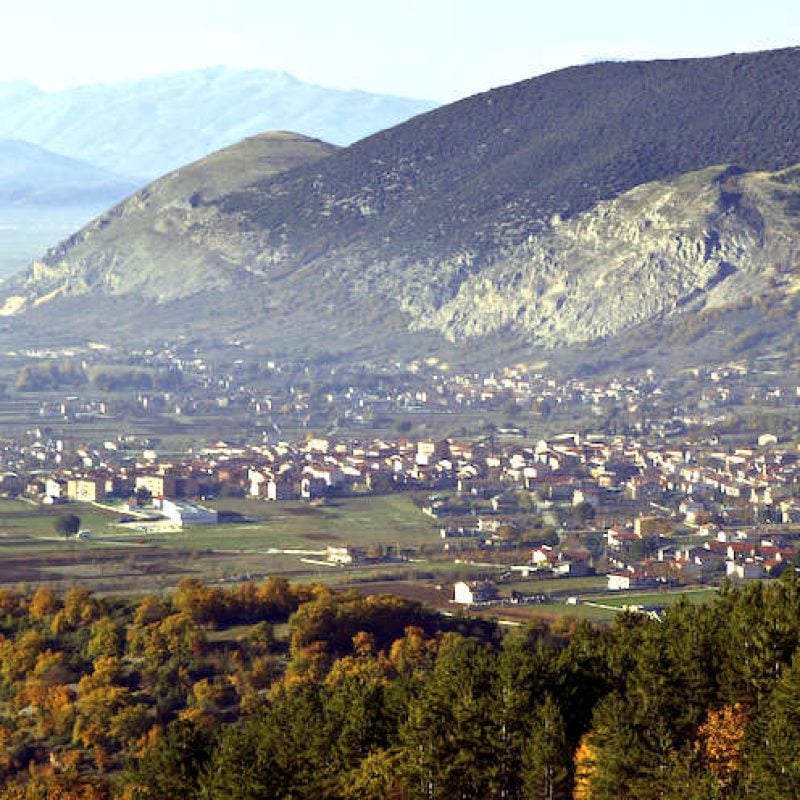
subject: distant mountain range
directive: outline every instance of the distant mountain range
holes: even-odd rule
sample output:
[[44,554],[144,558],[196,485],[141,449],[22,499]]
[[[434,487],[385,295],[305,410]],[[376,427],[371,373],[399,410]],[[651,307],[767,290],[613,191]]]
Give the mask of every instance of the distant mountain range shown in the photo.
[[291,130],[343,146],[435,107],[433,102],[326,88],[302,82],[283,72],[217,67],[124,83],[90,85],[49,93],[22,82],[0,84],[0,138],[22,140],[135,180],[140,184],[254,134],[270,130]]
[[7,283],[1,300],[10,331],[38,329],[70,318],[75,336],[92,308],[91,332],[132,331],[131,299],[148,320],[147,331],[179,331],[209,337],[234,334],[265,345],[317,356],[331,351],[392,357],[403,351],[460,353],[465,361],[537,354],[596,363],[621,354],[645,364],[659,352],[672,368],[684,361],[768,350],[793,350],[800,288],[800,48],[706,59],[594,64],[564,70],[480,95],[427,113],[337,151],[285,135],[259,139],[259,156],[300,146],[305,156],[290,163],[276,155],[281,171],[259,171],[249,143],[225,154],[242,165],[240,179],[223,184],[208,179],[213,161],[193,165],[191,181],[176,173],[175,193],[156,182],[49,252],[30,272]]
[[0,84],[0,277],[27,264],[71,230],[75,230],[152,179],[252,135],[275,129],[292,130],[344,145],[432,108],[434,103],[353,91],[328,89],[305,83],[281,72],[213,68],[120,84],[92,85],[50,93],[24,82]]
[[0,206],[14,206],[109,205],[116,202],[136,189],[134,182],[87,163],[48,151],[24,141],[0,139]]

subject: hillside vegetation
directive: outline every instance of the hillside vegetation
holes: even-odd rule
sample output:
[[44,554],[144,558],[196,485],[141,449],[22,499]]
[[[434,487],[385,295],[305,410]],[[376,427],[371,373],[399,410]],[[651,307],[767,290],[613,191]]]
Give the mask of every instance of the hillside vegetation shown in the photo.
[[254,229],[287,244],[291,259],[301,263],[314,258],[325,248],[341,248],[355,241],[377,260],[441,259],[463,251],[478,259],[494,255],[498,247],[519,243],[548,224],[554,214],[571,216],[638,185],[721,164],[735,164],[747,170],[776,170],[800,162],[800,99],[794,89],[800,76],[800,48],[709,59],[591,64],[555,72],[448,105],[364,140],[323,163],[263,183],[219,201],[224,209],[241,212]]
[[6,800],[175,800],[201,798],[212,800],[373,800],[569,798],[659,800],[781,800],[800,792],[800,586],[791,569],[778,581],[737,590],[726,586],[710,605],[673,604],[660,621],[638,613],[621,613],[609,628],[596,628],[573,620],[550,625],[539,619],[503,635],[492,623],[466,617],[441,617],[408,600],[333,592],[321,586],[295,586],[279,578],[222,589],[185,578],[169,599],[149,595],[135,601],[96,596],[77,586],[61,595],[43,587],[30,594],[2,591],[0,629],[0,796]]

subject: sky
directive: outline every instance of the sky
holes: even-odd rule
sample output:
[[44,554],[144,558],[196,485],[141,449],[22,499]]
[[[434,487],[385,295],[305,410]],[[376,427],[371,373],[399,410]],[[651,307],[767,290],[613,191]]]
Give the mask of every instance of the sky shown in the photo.
[[92,83],[110,83],[218,65],[283,70],[302,80],[338,88],[357,89],[447,102],[563,67],[595,60],[669,58],[715,55],[800,45],[800,4],[795,0],[606,0],[394,0],[134,0],[0,0],[0,82],[28,80],[47,90]]

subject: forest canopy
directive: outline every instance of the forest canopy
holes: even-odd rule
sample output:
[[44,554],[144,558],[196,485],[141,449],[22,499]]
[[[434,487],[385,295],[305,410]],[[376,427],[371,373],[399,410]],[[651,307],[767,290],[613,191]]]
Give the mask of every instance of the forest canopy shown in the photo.
[[31,593],[0,591],[0,798],[65,798],[137,800],[147,798],[335,798],[350,799],[425,798],[631,798],[783,798],[800,792],[800,584],[791,569],[778,581],[736,589],[726,585],[710,605],[675,604],[660,620],[627,612],[602,629],[570,618],[551,624],[539,619],[504,634],[490,621],[442,616],[411,601],[291,584],[280,578],[222,588],[185,578],[171,596],[148,595],[135,601],[97,596],[78,586],[61,593],[42,587]]

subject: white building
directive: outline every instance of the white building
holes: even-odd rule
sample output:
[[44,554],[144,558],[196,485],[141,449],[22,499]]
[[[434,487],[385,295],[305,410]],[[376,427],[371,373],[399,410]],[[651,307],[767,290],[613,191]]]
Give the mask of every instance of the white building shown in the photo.
[[463,605],[473,605],[490,602],[496,599],[497,595],[497,590],[495,585],[488,581],[466,583],[468,582],[461,581],[454,584],[454,598],[452,602]]
[[360,548],[356,548],[348,546],[328,546],[326,550],[327,560],[331,563],[344,566],[353,564],[363,560],[364,556],[364,551]]
[[167,499],[158,501],[158,506],[163,514],[174,524],[180,527],[188,527],[198,525],[212,525],[218,523],[218,512],[192,503],[175,501]]

